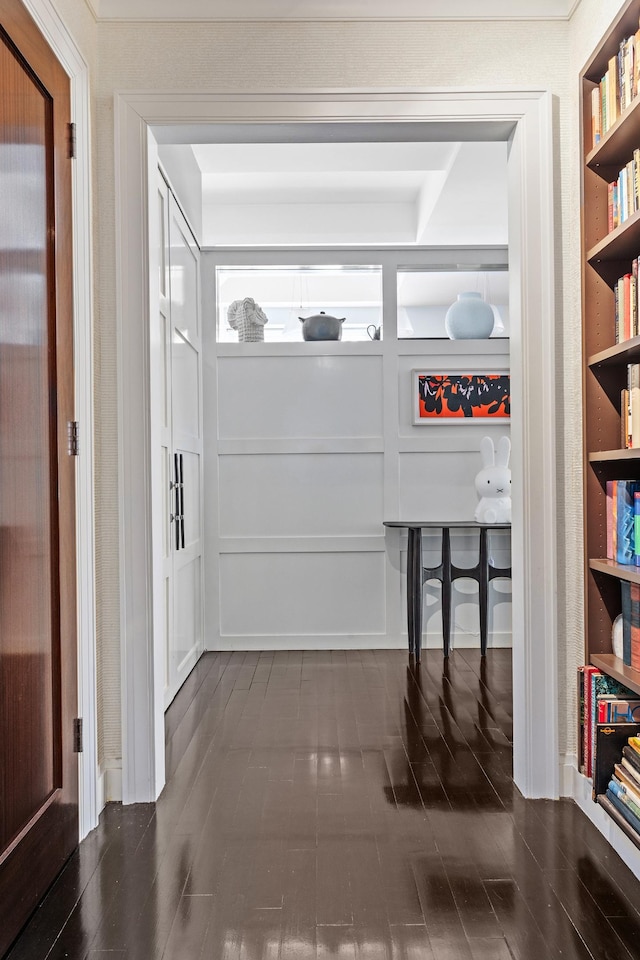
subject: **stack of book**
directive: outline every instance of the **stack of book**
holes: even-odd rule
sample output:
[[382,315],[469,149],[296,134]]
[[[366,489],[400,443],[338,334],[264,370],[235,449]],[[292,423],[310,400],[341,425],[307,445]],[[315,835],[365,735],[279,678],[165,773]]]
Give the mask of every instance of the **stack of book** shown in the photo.
[[638,695],[613,678],[591,665],[578,668],[578,676],[581,728],[581,751],[580,766],[586,777],[593,778],[597,751],[597,736],[599,716],[605,717],[608,724],[613,722],[609,717],[617,717],[616,723],[634,722],[636,717],[640,718],[640,699]]
[[[606,506],[607,558],[621,564],[640,566],[640,481],[630,480],[607,480],[606,485]],[[638,392],[640,402],[640,388]]]
[[631,271],[618,278],[614,287],[615,309],[614,317],[615,321],[615,342],[619,343],[637,336],[640,332],[639,320],[640,312],[640,305],[638,285],[638,256],[632,262]]
[[635,34],[623,40],[617,54],[608,60],[608,68],[600,83],[593,88],[591,96],[592,131],[593,146],[596,146],[640,91],[640,28]]
[[[631,731],[628,724],[614,728],[603,728],[598,741],[602,748],[604,761],[599,772],[601,779],[598,786],[604,786],[604,782],[609,775],[605,793],[596,793],[596,800],[612,817],[636,844],[640,846],[640,738],[637,730]],[[611,764],[611,759],[617,759],[608,774],[606,766]],[[604,747],[604,736],[610,740],[610,746]],[[608,755],[611,750],[617,755],[613,758]]]
[[620,172],[617,180],[608,184],[608,229],[610,233],[632,216],[640,207],[640,148],[636,148],[632,158]]

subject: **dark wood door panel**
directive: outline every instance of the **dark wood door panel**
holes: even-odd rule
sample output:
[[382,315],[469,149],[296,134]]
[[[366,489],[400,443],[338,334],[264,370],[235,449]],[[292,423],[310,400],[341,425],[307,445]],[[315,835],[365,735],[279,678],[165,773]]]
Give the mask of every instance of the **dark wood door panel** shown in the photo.
[[73,753],[73,719],[76,714],[75,486],[74,465],[66,450],[66,422],[73,417],[71,174],[67,148],[70,97],[69,80],[18,0],[0,0],[0,379],[0,716],[0,955],[4,953],[78,842],[77,756]]
[[53,585],[57,578],[56,517],[51,508],[51,486],[57,483],[54,428],[49,407],[49,386],[55,383],[55,369],[51,369],[50,290],[48,229],[49,219],[47,158],[51,136],[51,100],[25,69],[5,37],[0,45],[0,67],[4,91],[0,101],[0,139],[5,213],[0,231],[1,248],[12,251],[11,265],[0,262],[0,450],[0,568],[3,572],[0,585],[1,648],[4,696],[0,716],[0,725],[12,733],[0,739],[0,767],[3,787],[0,820],[0,855],[50,796],[60,776],[55,759],[54,731],[59,729],[59,701],[53,660],[59,661],[59,641]]

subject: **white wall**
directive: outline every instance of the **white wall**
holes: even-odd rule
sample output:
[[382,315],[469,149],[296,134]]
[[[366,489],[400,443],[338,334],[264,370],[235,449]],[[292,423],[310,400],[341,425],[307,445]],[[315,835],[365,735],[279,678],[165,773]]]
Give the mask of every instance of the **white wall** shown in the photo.
[[[311,343],[216,343],[215,264],[232,262],[235,254],[210,251],[201,254],[204,298],[206,597],[206,642],[210,649],[406,648],[406,537],[396,530],[384,532],[383,519],[472,520],[477,501],[473,478],[482,465],[479,452],[481,436],[497,438],[510,430],[508,424],[413,424],[412,371],[417,368],[442,372],[509,372],[509,341],[396,340],[395,333],[395,264],[425,256],[414,251],[365,251],[365,262],[385,264],[390,289],[382,290],[385,307],[383,341]],[[453,592],[452,646],[480,646],[477,589],[468,581],[459,581]],[[490,592],[490,646],[511,645],[510,582],[503,581]],[[424,646],[442,646],[440,587],[428,586],[424,622]],[[255,253],[255,261],[339,263],[345,251]],[[466,532],[453,537],[454,562],[462,566],[476,565],[479,535]],[[508,535],[493,534],[492,551],[496,565],[509,566]],[[425,536],[425,562],[435,566],[440,552],[440,535]],[[251,260],[251,251],[242,251],[242,265]],[[349,263],[358,257],[351,249]]]
[[[567,53],[571,33],[567,22],[525,22],[343,23],[88,23],[84,0],[58,0],[57,5],[76,36],[96,30],[96,57],[92,69],[95,119],[96,311],[95,315],[97,556],[98,637],[101,684],[101,760],[115,764],[121,754],[119,596],[118,573],[117,394],[115,276],[114,91],[126,89],[169,91],[198,90],[252,91],[353,88],[358,89],[548,89],[556,98],[555,126],[557,169],[556,267],[558,280],[559,414],[560,437],[558,486],[562,505],[558,532],[559,568],[571,571],[557,589],[562,649],[559,688],[568,690],[561,716],[561,735],[574,740],[573,652],[581,643],[580,449],[579,396],[581,377],[576,361],[579,348],[577,309],[580,288],[575,266],[578,255],[577,143],[575,129],[576,58],[572,64]],[[585,30],[595,35],[618,3],[583,0]]]

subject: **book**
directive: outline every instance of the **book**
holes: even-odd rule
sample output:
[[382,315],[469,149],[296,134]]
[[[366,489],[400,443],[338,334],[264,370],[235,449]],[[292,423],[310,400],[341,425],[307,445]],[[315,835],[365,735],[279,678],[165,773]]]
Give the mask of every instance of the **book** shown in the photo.
[[640,761],[640,738],[636,736],[630,736],[628,742],[629,747],[634,750]]
[[606,521],[607,543],[607,558],[612,560],[616,559],[617,539],[617,481],[609,479],[606,483]]
[[626,759],[631,766],[640,774],[640,757],[628,744],[623,747],[623,760]]
[[634,561],[636,565],[640,565],[640,490],[634,491]]
[[633,699],[633,700],[621,698],[614,695],[605,695],[598,698],[597,720],[598,724],[607,724],[636,723],[640,724],[640,699]]
[[[633,766],[630,762],[628,758],[623,755],[621,761],[621,765],[629,781],[637,785],[637,787],[640,791],[640,770]],[[624,747],[623,749],[623,753],[624,755]]]
[[630,412],[631,424],[630,428],[631,440],[631,447],[634,448],[640,447],[640,364],[635,363],[628,366],[628,386],[630,397]]
[[[623,322],[624,340],[631,339],[631,312],[630,293],[631,273],[623,275]],[[623,204],[626,206],[625,194],[623,194]]]
[[630,431],[629,402],[629,392],[627,388],[621,389],[621,400],[620,404],[621,418],[621,426],[620,445],[622,449],[629,449],[631,444]]
[[640,835],[640,820],[612,791],[607,788],[606,795],[616,808],[620,812],[627,822],[632,828],[636,834]]
[[631,583],[628,581],[621,581],[621,603],[622,625],[623,649],[623,662],[627,665],[631,665],[631,621],[632,617],[631,604]]
[[[631,480],[616,480],[616,547],[615,560],[621,564],[629,564],[634,562],[634,544],[635,516],[634,493],[640,489],[637,481]],[[640,435],[640,365],[633,365],[638,367],[638,381],[637,386],[638,404],[639,437]]]
[[640,822],[640,807],[635,800],[626,790],[621,783],[614,778],[612,778],[609,783],[608,788],[622,803],[624,803]]
[[591,95],[592,132],[592,143],[594,147],[600,142],[602,134],[601,125],[600,92],[599,85],[593,88]]
[[592,704],[593,686],[591,680],[591,676],[597,669],[589,664],[584,667],[584,719],[582,731],[583,737],[583,751],[585,775],[590,778],[593,772],[591,766],[591,761],[592,753],[591,744]]
[[580,665],[577,669],[577,686],[578,690],[577,699],[578,731],[578,768],[581,773],[585,774],[584,736],[583,733],[585,726],[585,667]]
[[640,805],[640,783],[620,762],[614,766],[614,775],[619,782],[634,799]]
[[[640,584],[634,583],[630,583],[630,642],[629,659],[628,664],[636,669],[640,669]],[[628,662],[624,658],[624,648],[623,651],[623,659],[626,664]],[[623,639],[624,637],[624,628],[623,630]]]
[[594,799],[605,792],[614,770],[616,763],[620,763],[625,745],[627,745],[629,736],[640,731],[639,724],[620,723],[618,724],[603,724],[597,726],[592,790]]

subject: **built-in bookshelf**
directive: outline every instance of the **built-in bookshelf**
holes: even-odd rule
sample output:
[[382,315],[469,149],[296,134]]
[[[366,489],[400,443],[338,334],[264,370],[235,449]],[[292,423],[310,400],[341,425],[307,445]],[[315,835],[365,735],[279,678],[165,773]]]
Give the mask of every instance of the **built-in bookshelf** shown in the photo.
[[[617,562],[611,558],[611,537],[607,532],[607,482],[613,480],[640,480],[640,444],[630,444],[632,366],[640,363],[640,337],[637,270],[640,251],[640,91],[640,0],[627,0],[581,73],[582,217],[582,262],[583,382],[585,569],[585,662],[640,697],[640,670],[613,653],[613,623],[622,610],[622,583],[636,592],[640,579],[640,566]],[[596,799],[638,846],[640,841],[604,794]]]

